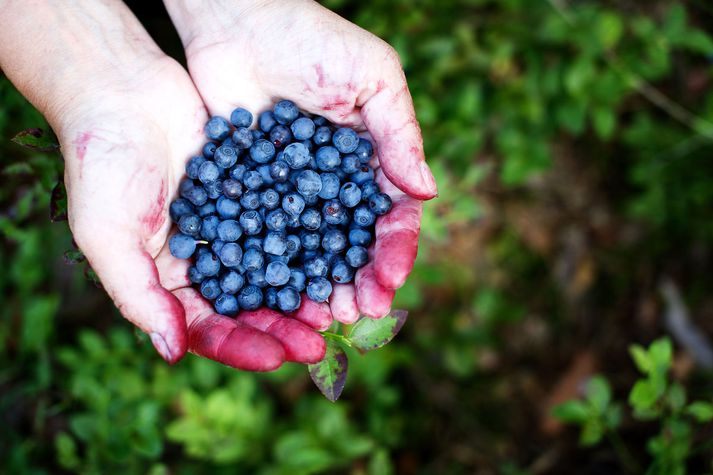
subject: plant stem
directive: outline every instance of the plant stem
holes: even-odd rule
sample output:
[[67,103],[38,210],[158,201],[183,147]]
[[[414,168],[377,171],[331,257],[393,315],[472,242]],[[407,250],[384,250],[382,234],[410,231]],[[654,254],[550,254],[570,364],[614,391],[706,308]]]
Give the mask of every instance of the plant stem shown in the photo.
[[350,339],[342,335],[337,334],[330,332],[324,331],[319,333],[323,334],[321,335],[324,337],[343,344],[351,348],[353,347],[352,343]]
[[607,431],[607,436],[610,442],[622,464],[625,470],[630,473],[641,473],[642,469],[625,444],[619,434],[615,431]]

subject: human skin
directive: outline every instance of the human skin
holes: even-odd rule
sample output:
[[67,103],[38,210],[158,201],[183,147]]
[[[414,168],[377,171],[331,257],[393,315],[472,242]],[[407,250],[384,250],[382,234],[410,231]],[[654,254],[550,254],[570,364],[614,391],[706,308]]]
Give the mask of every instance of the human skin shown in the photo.
[[[171,364],[179,360],[187,350],[240,369],[263,371],[278,368],[283,361],[314,362],[324,357],[324,341],[313,329],[323,329],[330,325],[333,314],[343,321],[353,321],[357,316],[356,301],[363,312],[375,318],[388,312],[394,291],[405,279],[416,255],[420,202],[391,187],[395,202],[394,210],[377,225],[377,243],[374,249],[375,263],[357,277],[356,293],[352,286],[337,286],[331,306],[308,302],[291,318],[267,309],[241,313],[237,320],[215,314],[207,301],[189,285],[186,276],[187,262],[171,257],[166,244],[171,228],[167,205],[175,198],[186,160],[200,149],[207,105],[211,113],[227,114],[237,104],[247,105],[252,110],[262,109],[275,97],[246,94],[246,101],[231,96],[218,108],[197,91],[190,77],[176,62],[162,53],[123,3],[112,0],[71,0],[60,3],[47,0],[0,1],[0,67],[26,97],[43,113],[58,136],[65,161],[65,182],[68,191],[70,227],[76,240],[122,314],[149,335],[157,351]],[[380,118],[364,122],[382,150],[391,142],[394,152],[415,139],[392,139],[403,132],[381,127]],[[359,126],[359,121],[350,122],[345,106],[323,112],[332,121]],[[421,184],[411,189],[392,177],[404,189],[423,199],[436,192]],[[395,164],[392,169],[382,166],[387,175],[411,174],[413,165]],[[381,93],[396,108],[402,107],[396,93]],[[297,100],[299,106],[313,111],[313,104]],[[408,131],[417,126],[414,119],[403,127]],[[380,172],[383,189],[388,190],[389,183]],[[398,251],[395,239],[401,235],[404,243]],[[386,77],[380,91],[391,91]],[[420,176],[424,168],[417,162]],[[368,305],[364,296],[372,296]]]

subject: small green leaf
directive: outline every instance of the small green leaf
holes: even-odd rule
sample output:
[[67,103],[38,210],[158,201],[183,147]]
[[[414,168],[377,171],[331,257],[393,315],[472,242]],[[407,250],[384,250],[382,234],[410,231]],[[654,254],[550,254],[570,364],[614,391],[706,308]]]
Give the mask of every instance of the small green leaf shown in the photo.
[[67,196],[65,187],[63,181],[59,181],[52,190],[50,201],[50,218],[52,222],[67,221]]
[[651,371],[652,367],[652,363],[646,350],[642,346],[638,345],[631,345],[629,348],[629,352],[637,367],[642,373],[647,374]]
[[595,376],[588,381],[586,391],[587,395],[587,399],[600,415],[604,413],[611,400],[611,389],[606,379],[601,376]]
[[77,249],[70,249],[65,251],[63,256],[66,264],[72,265],[80,263],[86,260],[84,255],[81,250]]
[[660,395],[649,380],[638,380],[629,395],[629,403],[637,410],[647,410],[652,408]]
[[12,141],[22,146],[31,150],[45,152],[51,152],[60,149],[55,137],[51,133],[47,133],[43,130],[39,128],[31,128],[22,131],[13,137]]
[[599,419],[594,418],[587,421],[587,422],[582,428],[580,436],[580,441],[581,445],[586,446],[592,446],[597,444],[601,440],[605,433],[605,429],[602,423]]
[[648,351],[652,362],[656,371],[665,372],[670,368],[672,360],[673,350],[671,341],[667,338],[663,338],[653,342],[650,346]]
[[685,408],[685,412],[695,418],[699,422],[708,422],[713,420],[713,404],[708,402],[700,401],[695,401]]
[[345,385],[348,366],[348,361],[347,356],[341,346],[332,340],[326,338],[326,353],[324,359],[318,363],[308,365],[308,370],[311,378],[315,384],[326,398],[334,403],[340,396]]
[[404,310],[394,310],[388,315],[380,319],[363,318],[356,323],[352,328],[349,337],[354,347],[362,351],[368,351],[382,347],[392,340],[394,336],[398,333],[404,324],[408,316],[408,312]]
[[571,400],[554,407],[552,414],[557,419],[564,422],[577,423],[583,423],[590,418],[590,413],[588,407],[584,402],[577,400]]

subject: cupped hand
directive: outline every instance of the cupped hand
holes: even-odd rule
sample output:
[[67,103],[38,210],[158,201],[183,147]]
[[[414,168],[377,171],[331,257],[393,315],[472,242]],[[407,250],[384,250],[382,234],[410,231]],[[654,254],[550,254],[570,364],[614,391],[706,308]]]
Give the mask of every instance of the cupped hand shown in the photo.
[[356,128],[372,138],[376,147],[377,182],[393,199],[393,211],[377,220],[375,243],[370,250],[371,262],[357,272],[354,284],[336,284],[328,304],[317,304],[305,298],[295,317],[318,328],[327,328],[333,319],[352,324],[361,314],[374,318],[384,317],[390,310],[395,290],[403,285],[413,266],[417,251],[423,200],[435,197],[437,193],[435,181],[424,159],[422,140],[405,77],[396,52],[382,40],[311,1],[291,0],[267,2],[248,2],[233,0],[197,3],[186,0],[165,3],[185,45],[190,74],[211,114],[228,116],[233,108],[241,106],[253,111],[266,110],[279,98],[292,99],[300,108],[322,116],[337,124]]
[[66,164],[65,181],[68,192],[70,225],[76,241],[99,276],[103,285],[123,315],[149,335],[158,352],[170,363],[178,361],[187,350],[237,368],[260,371],[276,369],[284,361],[315,362],[324,356],[324,341],[311,327],[268,310],[244,313],[237,320],[216,314],[200,294],[190,287],[186,276],[188,261],[175,259],[168,251],[167,240],[172,229],[167,206],[175,198],[187,159],[199,149],[203,141],[202,127],[206,120],[205,108],[188,75],[177,63],[165,56],[152,56],[149,60],[135,62],[136,70],[113,72],[99,70],[82,92],[64,104],[53,125],[58,134]]

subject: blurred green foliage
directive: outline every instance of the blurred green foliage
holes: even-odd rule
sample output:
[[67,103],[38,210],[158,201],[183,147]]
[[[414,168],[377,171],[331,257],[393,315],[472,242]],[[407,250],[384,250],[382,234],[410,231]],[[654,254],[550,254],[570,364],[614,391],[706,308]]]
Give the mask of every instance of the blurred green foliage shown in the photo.
[[[670,473],[702,473],[711,469],[706,451],[690,452],[691,443],[710,440],[710,429],[680,420],[709,420],[710,406],[685,402],[684,386],[698,400],[711,400],[713,385],[695,379],[672,384],[667,374],[673,356],[669,353],[661,373],[643,368],[656,358],[651,347],[632,351],[644,380],[627,363],[629,342],[652,340],[664,327],[638,316],[649,301],[658,312],[656,280],[668,272],[685,284],[692,312],[705,314],[713,291],[708,264],[713,251],[713,94],[710,87],[713,46],[713,9],[703,1],[685,3],[668,0],[646,2],[491,0],[434,1],[330,0],[323,3],[394,45],[401,56],[422,127],[427,156],[439,183],[440,197],[426,205],[419,259],[410,280],[397,294],[396,307],[407,308],[413,317],[393,344],[365,357],[349,349],[350,377],[340,403],[330,404],[311,386],[304,367],[292,365],[266,375],[240,373],[191,356],[172,368],[165,365],[142,336],[121,320],[103,293],[85,280],[80,266],[65,265],[61,254],[72,246],[67,226],[48,221],[49,194],[62,172],[60,156],[23,151],[9,139],[23,128],[47,126],[5,78],[0,81],[1,267],[0,346],[0,473],[208,473],[305,474],[316,473],[385,474],[542,473],[540,454],[551,445],[561,448],[550,471],[560,473],[623,473],[635,466],[672,463]],[[548,393],[581,350],[590,347],[604,376],[588,383],[583,404],[570,407],[569,420],[583,424],[590,450],[579,450],[571,433],[543,435],[536,429]],[[633,464],[617,459],[599,439],[612,432],[621,435]],[[621,416],[621,400],[630,389],[635,421]],[[638,421],[647,414],[659,424]]]

